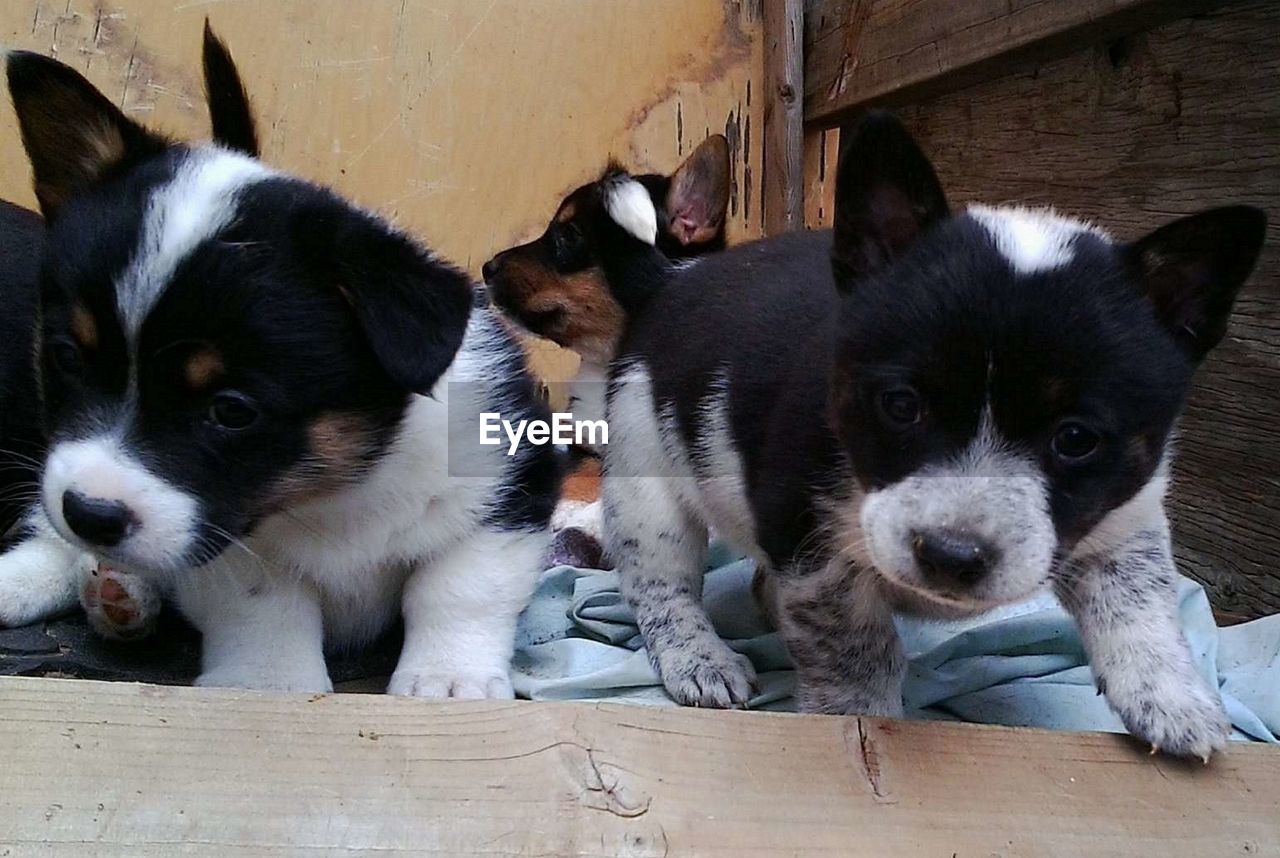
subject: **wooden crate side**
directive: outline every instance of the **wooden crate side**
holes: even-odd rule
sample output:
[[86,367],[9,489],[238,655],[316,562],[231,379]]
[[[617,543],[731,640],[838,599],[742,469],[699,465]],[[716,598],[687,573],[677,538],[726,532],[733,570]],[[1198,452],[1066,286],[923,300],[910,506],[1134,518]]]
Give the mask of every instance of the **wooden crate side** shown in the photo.
[[905,104],[1005,74],[1027,60],[1039,61],[1059,57],[1093,41],[1135,32],[1221,5],[1222,0],[971,0],[807,0],[806,15],[805,118],[813,127],[831,127],[872,104]]
[[430,702],[371,695],[287,695],[58,680],[4,679],[0,681],[0,853],[64,856],[219,856],[376,854],[381,855],[714,856],[780,855],[915,856],[1273,856],[1280,855],[1280,749],[1234,745],[1206,767],[1148,755],[1124,737],[887,720],[566,703]]

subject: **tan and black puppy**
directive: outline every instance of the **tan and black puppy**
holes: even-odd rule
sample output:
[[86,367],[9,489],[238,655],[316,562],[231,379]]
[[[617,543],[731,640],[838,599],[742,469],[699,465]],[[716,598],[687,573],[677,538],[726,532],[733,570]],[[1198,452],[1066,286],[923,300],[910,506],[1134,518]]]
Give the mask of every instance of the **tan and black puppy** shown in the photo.
[[497,253],[482,269],[494,303],[525,328],[579,354],[587,366],[603,367],[610,360],[627,322],[664,278],[654,268],[647,253],[655,246],[667,259],[679,263],[725,248],[725,218],[731,180],[728,146],[724,136],[714,135],[703,141],[672,175],[630,173],[612,162],[598,179],[576,189],[561,202],[543,234],[535,240]]

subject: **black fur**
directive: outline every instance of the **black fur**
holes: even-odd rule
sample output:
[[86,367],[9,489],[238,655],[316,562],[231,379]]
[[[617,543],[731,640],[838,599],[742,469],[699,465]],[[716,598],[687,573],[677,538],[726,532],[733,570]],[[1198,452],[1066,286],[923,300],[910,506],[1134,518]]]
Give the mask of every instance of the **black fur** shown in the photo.
[[36,213],[0,200],[0,297],[4,302],[4,312],[0,314],[0,540],[22,515],[27,506],[26,499],[34,493],[43,443],[40,429],[35,368],[35,333],[38,296],[37,274],[44,243],[44,223]]
[[64,202],[98,182],[119,176],[164,151],[169,142],[132,121],[76,71],[57,61],[32,52],[14,51],[7,56],[7,77],[24,144],[31,158],[36,195],[46,218],[53,220]]
[[252,157],[260,156],[259,141],[250,102],[233,60],[227,47],[215,34],[206,18],[204,27],[202,60],[206,94],[214,140],[222,145]]

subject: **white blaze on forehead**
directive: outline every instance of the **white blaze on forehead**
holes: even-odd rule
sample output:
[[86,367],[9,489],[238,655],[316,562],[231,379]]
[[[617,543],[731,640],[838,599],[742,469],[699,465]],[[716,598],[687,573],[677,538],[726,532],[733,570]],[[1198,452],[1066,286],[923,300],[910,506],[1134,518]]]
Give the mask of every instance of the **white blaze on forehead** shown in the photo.
[[257,160],[213,146],[194,149],[178,168],[170,182],[156,189],[147,205],[140,242],[133,260],[116,284],[117,305],[125,330],[131,338],[136,337],[144,319],[161,295],[178,267],[202,242],[214,236],[234,219],[236,208],[235,195],[243,187],[271,176],[273,172]]
[[1052,270],[1069,263],[1073,256],[1072,245],[1077,236],[1087,232],[1110,242],[1108,234],[1092,224],[1058,215],[1051,209],[1033,209],[1021,207],[992,207],[973,205],[966,211],[988,231],[1002,255],[1006,257],[1017,273],[1026,274]]
[[631,178],[623,178],[610,181],[605,192],[605,206],[610,217],[622,228],[640,240],[651,245],[656,244],[657,230],[657,213],[649,193],[641,183]]

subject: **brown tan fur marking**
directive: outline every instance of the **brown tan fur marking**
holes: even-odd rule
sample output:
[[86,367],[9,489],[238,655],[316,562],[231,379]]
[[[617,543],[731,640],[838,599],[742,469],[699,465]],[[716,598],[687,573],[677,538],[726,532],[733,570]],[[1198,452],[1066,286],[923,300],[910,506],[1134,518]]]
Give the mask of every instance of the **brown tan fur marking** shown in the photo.
[[214,348],[203,348],[191,355],[184,366],[185,379],[192,390],[201,391],[208,389],[225,373],[225,366],[221,353]]
[[98,328],[92,314],[82,305],[77,304],[72,308],[70,326],[72,335],[83,350],[93,350],[97,349],[99,342]]

